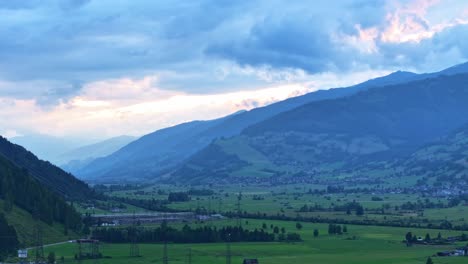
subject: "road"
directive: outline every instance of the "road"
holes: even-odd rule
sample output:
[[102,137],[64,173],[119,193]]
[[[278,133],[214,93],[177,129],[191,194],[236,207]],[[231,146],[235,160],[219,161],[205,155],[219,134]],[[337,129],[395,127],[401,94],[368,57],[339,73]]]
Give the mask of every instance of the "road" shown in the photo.
[[[49,244],[43,245],[44,248],[47,247],[59,245],[70,243],[73,243],[77,241],[75,240],[68,240],[66,241],[60,242]],[[30,250],[36,249],[35,248],[37,247],[30,247],[25,249],[29,251]]]

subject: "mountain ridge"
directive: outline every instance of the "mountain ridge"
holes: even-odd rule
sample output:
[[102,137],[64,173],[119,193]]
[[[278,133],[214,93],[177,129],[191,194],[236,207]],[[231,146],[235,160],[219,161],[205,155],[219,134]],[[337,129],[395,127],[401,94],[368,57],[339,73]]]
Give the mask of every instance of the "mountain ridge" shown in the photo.
[[[224,147],[208,146],[216,150],[216,157],[211,156],[202,151],[196,154],[172,174],[176,181],[187,181],[190,174],[200,177],[204,174],[208,177],[212,175],[218,180],[241,174],[263,175],[265,170],[280,172],[294,168],[303,171],[319,171],[323,174],[332,174],[348,166],[348,169],[366,162],[384,160],[408,154],[425,144],[435,141],[468,121],[468,73],[420,80],[402,84],[372,89],[338,99],[313,102],[283,113],[249,127],[242,132],[240,136],[214,142],[219,146],[229,146],[227,142],[239,139],[237,144],[232,144],[229,148]],[[239,150],[242,144],[251,147],[270,161],[272,165],[262,167],[247,158],[250,154]],[[230,159],[233,163],[210,164],[202,161],[215,159],[225,161]],[[238,167],[233,171],[233,164]]]
[[[417,80],[434,78],[441,75],[450,74],[447,69],[439,72],[427,74],[418,74],[399,71],[346,88],[337,88],[313,92],[305,95],[287,99],[270,105],[243,112],[215,123],[206,123],[198,127],[197,133],[191,134],[184,138],[175,136],[167,140],[173,141],[171,149],[161,150],[157,155],[145,150],[147,145],[154,145],[154,143],[141,144],[139,153],[124,148],[106,157],[96,160],[77,173],[78,177],[88,180],[109,180],[112,174],[116,180],[123,178],[128,179],[140,174],[139,178],[153,179],[168,172],[190,156],[205,147],[212,141],[219,138],[238,135],[245,129],[257,123],[310,102],[340,98],[355,94],[369,89]],[[187,126],[187,123],[153,132],[142,137],[146,139],[151,135],[154,142],[164,138],[157,135],[164,132],[177,134],[178,128]],[[122,164],[126,163],[137,164],[130,170],[121,166],[113,167],[118,163]],[[461,67],[466,68],[467,63],[452,67],[450,71]]]

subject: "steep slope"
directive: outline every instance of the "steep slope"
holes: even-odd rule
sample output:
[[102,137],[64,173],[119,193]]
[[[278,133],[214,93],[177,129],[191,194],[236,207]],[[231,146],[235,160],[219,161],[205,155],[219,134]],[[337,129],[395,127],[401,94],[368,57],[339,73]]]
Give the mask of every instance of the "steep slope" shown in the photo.
[[386,76],[370,80],[351,87],[318,91],[272,104],[264,107],[258,108],[221,119],[211,121],[197,122],[180,125],[158,131],[143,137],[130,145],[107,157],[94,161],[81,170],[76,171],[76,175],[86,180],[115,181],[128,180],[133,181],[145,178],[156,178],[177,166],[192,154],[211,143],[214,139],[239,135],[243,129],[281,113],[311,102],[344,97],[375,87],[402,83],[415,80],[434,77],[445,74],[450,74],[456,69],[466,70],[464,65],[459,65],[452,68],[450,72],[443,71],[435,73],[418,75],[414,73],[399,71]]
[[[309,103],[290,111],[279,114],[271,118],[247,128],[240,137],[217,141],[213,145],[224,146],[224,154],[240,159],[235,164],[245,164],[233,170],[231,164],[213,164],[209,162],[199,162],[204,160],[209,161],[215,158],[206,155],[201,159],[194,156],[172,175],[174,181],[188,181],[192,175],[198,175],[201,171],[207,176],[213,175],[212,171],[222,171],[222,168],[231,168],[216,179],[239,176],[256,177],[270,171],[269,176],[279,176],[287,171],[306,172],[325,175],[339,174],[341,170],[346,170],[361,166],[371,161],[388,160],[409,154],[418,148],[445,135],[454,129],[468,122],[468,73],[463,75],[445,76],[402,84],[373,89],[343,98]],[[260,169],[240,175],[240,171],[255,167],[256,162],[237,149],[243,144],[252,148],[270,162],[270,165],[256,166]],[[225,147],[232,140],[237,140],[235,147]],[[217,152],[218,159],[223,154]],[[207,177],[208,182],[215,179]]]
[[81,231],[81,216],[61,197],[43,185],[37,180],[29,175],[26,170],[20,168],[2,156],[0,156],[0,214],[4,215],[10,225],[15,228],[20,241],[29,245],[33,236],[33,227],[36,219],[40,220],[41,224],[45,229],[47,235],[59,235],[56,237],[47,237],[47,241],[51,241],[63,238],[63,234],[69,231]]
[[205,131],[211,127],[223,121],[223,118],[209,121],[195,121],[160,130],[142,137],[132,142],[116,152],[106,157],[97,159],[93,161],[88,165],[76,172],[78,176],[87,180],[93,180],[113,182],[122,182],[135,180],[143,178],[148,178],[157,173],[165,170],[194,153],[202,147],[207,145],[212,141],[212,137],[207,137],[200,135]]
[[11,162],[16,166],[26,171],[40,182],[54,191],[67,199],[77,199],[82,200],[91,198],[94,196],[94,192],[83,182],[77,179],[72,175],[64,171],[47,161],[40,160],[32,153],[20,146],[12,143],[0,136],[0,157],[1,157]]
[[441,186],[444,184],[460,186],[463,185],[468,185],[468,123],[462,127],[456,130],[440,140],[423,147],[411,155],[406,159],[402,160],[399,165],[404,167],[404,174],[418,175],[427,178],[435,178],[434,185]]
[[8,224],[14,228],[16,232],[18,241],[23,247],[34,246],[34,242],[33,239],[35,235],[35,229],[38,224],[43,232],[43,240],[44,244],[48,244],[66,241],[72,237],[75,238],[79,236],[80,232],[69,229],[68,234],[64,234],[65,228],[64,224],[56,221],[50,224],[48,224],[42,221],[37,221],[31,213],[15,205],[14,205],[10,211],[4,211],[4,201],[0,199],[0,214],[3,214]]
[[130,136],[120,136],[112,138],[96,143],[77,148],[60,155],[57,159],[57,163],[60,167],[66,171],[73,173],[85,166],[97,158],[107,156],[115,152],[129,143],[135,140],[137,138]]

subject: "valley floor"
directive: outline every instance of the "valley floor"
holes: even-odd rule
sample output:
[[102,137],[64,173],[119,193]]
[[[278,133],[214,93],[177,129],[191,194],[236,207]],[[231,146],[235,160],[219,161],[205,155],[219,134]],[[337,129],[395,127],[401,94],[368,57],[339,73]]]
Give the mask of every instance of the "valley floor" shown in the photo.
[[[462,234],[462,232],[442,230],[413,229],[390,227],[364,226],[348,226],[348,233],[341,235],[327,235],[328,224],[303,223],[302,230],[296,230],[296,222],[243,219],[243,227],[248,229],[261,228],[264,222],[269,228],[271,224],[286,228],[286,230],[300,233],[303,241],[295,243],[231,243],[232,263],[242,263],[243,258],[257,258],[261,264],[277,264],[284,263],[293,264],[316,263],[338,264],[345,263],[389,263],[413,264],[426,263],[427,257],[435,254],[439,251],[452,250],[464,244],[457,244],[441,246],[435,246],[415,245],[408,248],[402,241],[406,233],[410,231],[419,236],[425,236],[427,232],[434,238],[440,233],[444,237]],[[140,244],[139,248],[141,257],[133,258],[129,257],[130,245],[126,244],[104,244],[100,245],[101,254],[105,255],[103,259],[82,261],[86,263],[118,264],[123,263],[162,263],[163,244]],[[198,264],[219,263],[226,263],[226,244],[221,243],[213,244],[168,244],[169,263],[181,264],[187,262],[187,252],[190,247],[192,254],[192,263]],[[63,255],[66,263],[74,262],[74,255],[77,251],[77,244],[69,243],[46,248],[46,254],[53,251],[59,260]],[[432,257],[434,263],[466,263],[468,257]],[[226,220],[211,224],[218,225],[235,224]],[[313,229],[319,229],[319,237],[313,236]]]

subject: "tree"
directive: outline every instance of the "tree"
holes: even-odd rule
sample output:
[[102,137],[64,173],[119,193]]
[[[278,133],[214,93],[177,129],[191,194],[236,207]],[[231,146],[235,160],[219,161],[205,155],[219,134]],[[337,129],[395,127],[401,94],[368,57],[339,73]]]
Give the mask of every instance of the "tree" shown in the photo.
[[412,245],[413,242],[417,241],[417,240],[416,236],[411,233],[413,232],[407,232],[407,234],[405,236],[406,244],[408,247]]
[[364,208],[360,205],[356,207],[356,215],[358,216],[362,216],[364,213]]
[[181,202],[190,201],[190,196],[185,192],[171,192],[173,193],[169,193],[168,200],[170,202]]
[[431,258],[432,257],[428,257],[426,263],[427,264],[433,264],[433,262]]
[[424,240],[427,242],[430,242],[431,241],[431,237],[430,237],[429,233],[427,233]]
[[50,264],[54,264],[56,260],[56,257],[54,252],[49,252],[47,259],[47,262]]
[[281,233],[284,234],[286,233],[286,231],[284,227],[281,228]]
[[296,229],[301,230],[303,226],[302,225],[300,222],[297,222],[296,225]]
[[278,226],[275,226],[273,230],[274,233],[277,234],[279,233],[279,229]]
[[345,224],[343,227],[343,233],[347,233],[348,229],[347,231],[347,227]]
[[342,232],[341,227],[340,225],[336,225],[335,228],[335,232],[336,234],[340,234],[341,236]]
[[318,229],[314,229],[313,235],[315,236],[313,237],[318,237],[319,233]]
[[413,237],[412,233],[411,232],[407,232],[406,236],[405,234],[405,239],[407,242],[411,242]]
[[267,229],[267,227],[266,223],[263,223],[262,225],[262,229]]
[[442,236],[440,232],[439,231],[437,238],[439,240],[443,239],[442,238]]

